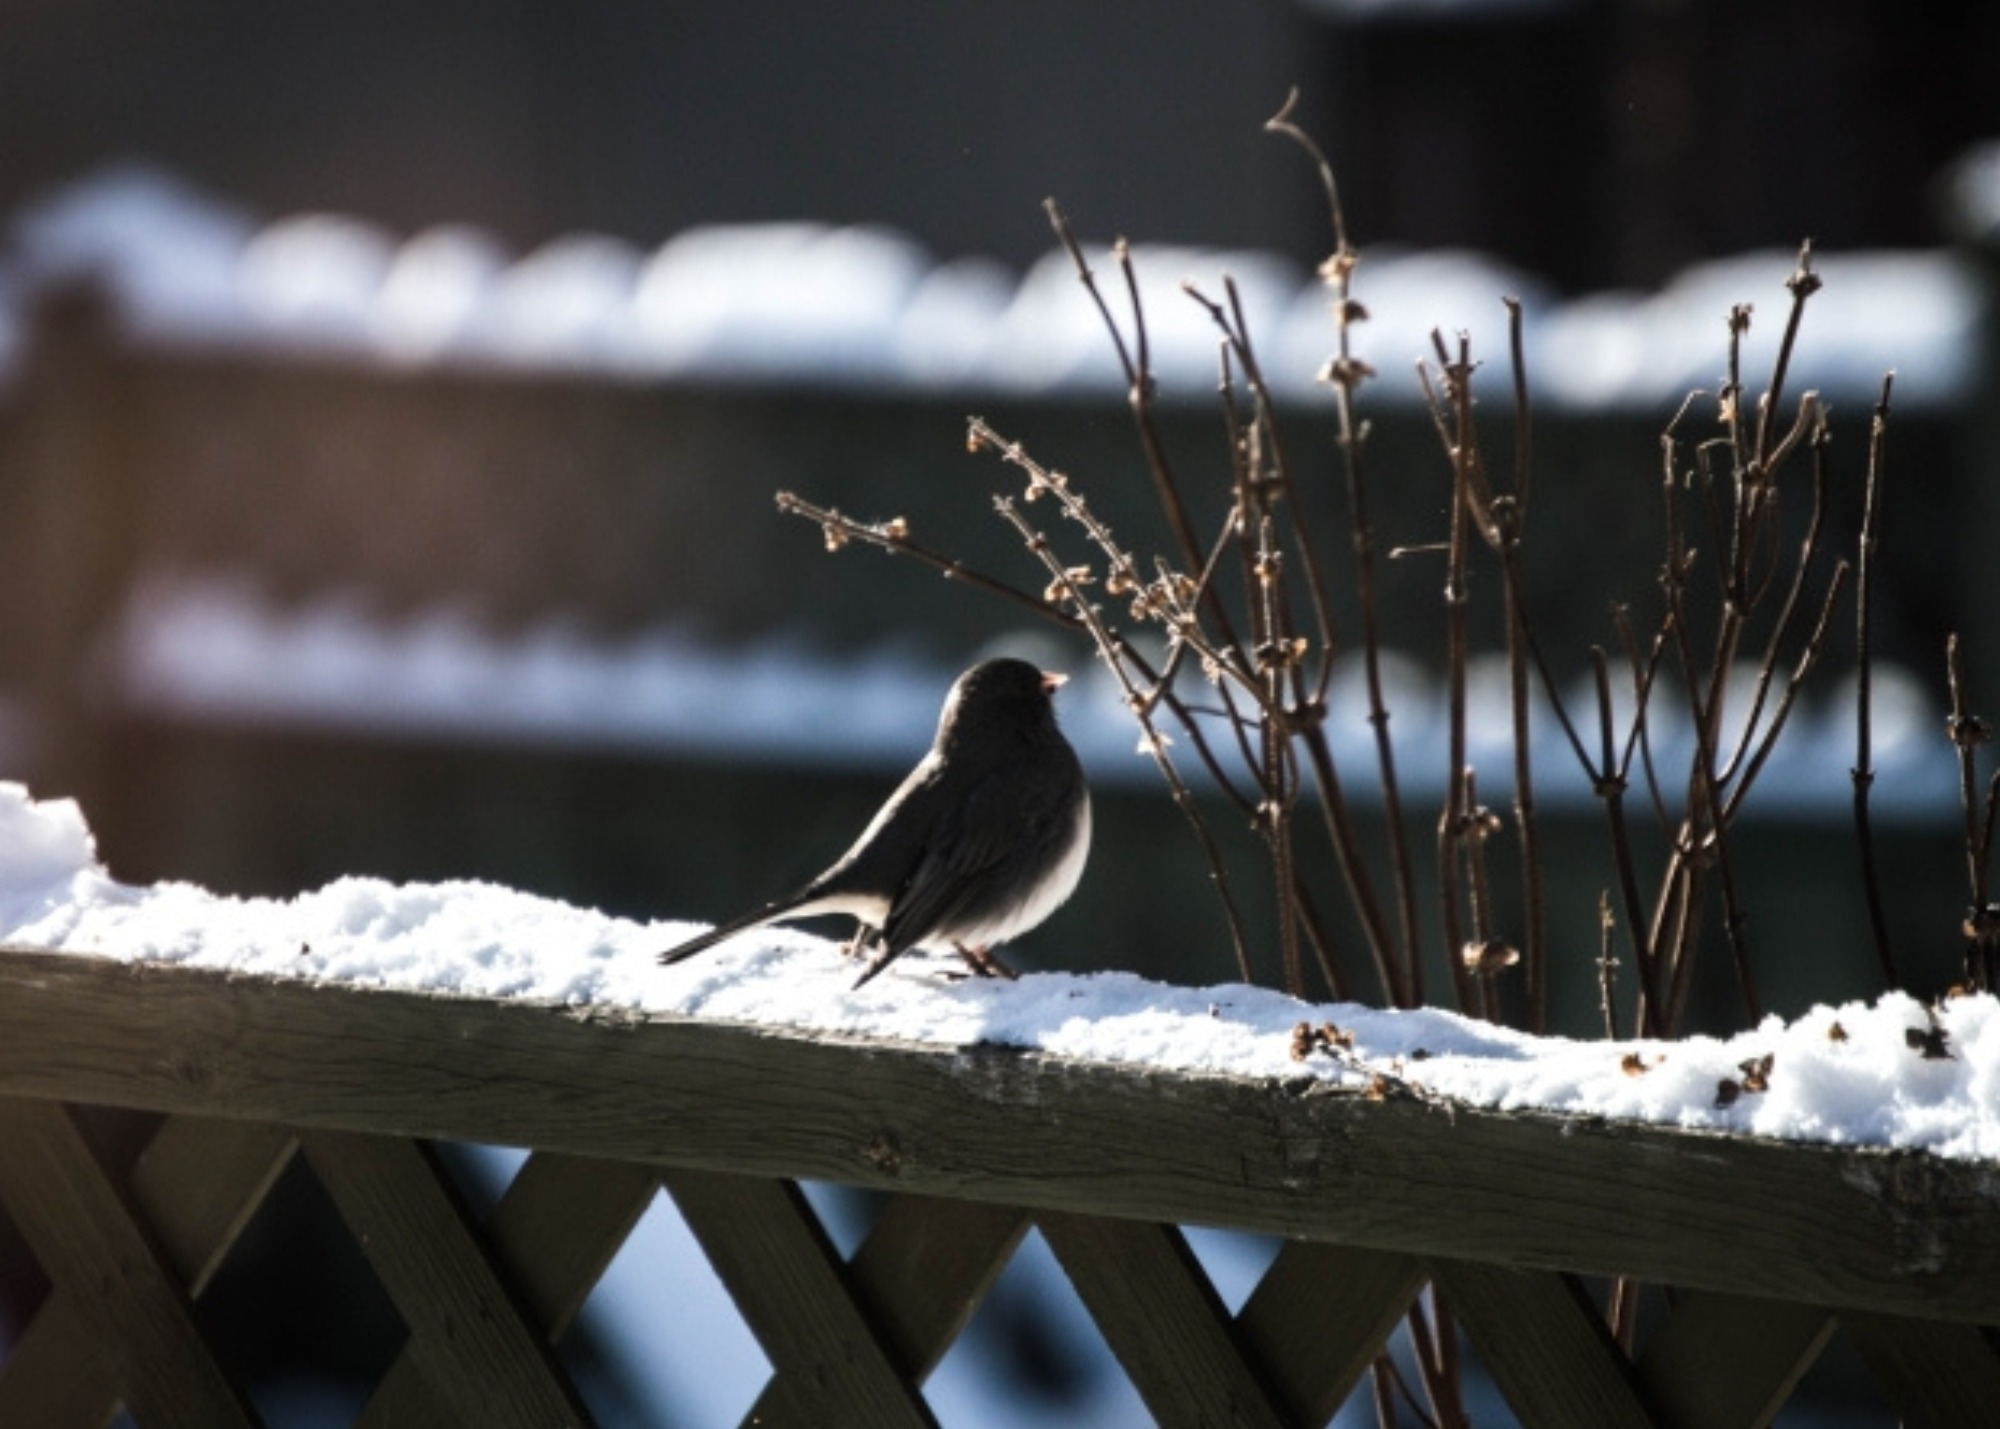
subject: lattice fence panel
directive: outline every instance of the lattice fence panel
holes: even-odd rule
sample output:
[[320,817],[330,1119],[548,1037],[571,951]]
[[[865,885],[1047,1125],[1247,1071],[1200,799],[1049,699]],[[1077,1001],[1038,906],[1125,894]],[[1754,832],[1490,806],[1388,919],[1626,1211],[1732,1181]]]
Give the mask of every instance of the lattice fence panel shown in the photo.
[[103,1426],[122,1405],[144,1429],[257,1423],[246,1394],[202,1335],[192,1309],[281,1171],[299,1154],[328,1192],[409,1328],[408,1340],[365,1404],[363,1426],[588,1424],[590,1415],[552,1349],[663,1184],[775,1368],[746,1423],[933,1425],[922,1386],[1034,1224],[1154,1417],[1164,1425],[1323,1426],[1365,1376],[1428,1283],[1526,1425],[1734,1427],[1768,1424],[1838,1328],[1848,1335],[1909,1425],[1987,1425],[2000,1398],[2000,1356],[1983,1328],[1704,1292],[1676,1294],[1669,1312],[1628,1358],[1577,1281],[1563,1273],[1289,1240],[1233,1316],[1173,1225],[912,1194],[891,1197],[852,1257],[843,1258],[795,1183],[781,1179],[541,1152],[530,1155],[487,1216],[475,1218],[424,1141],[169,1116],[122,1180],[103,1164],[61,1104],[0,1098],[0,1200],[53,1286],[0,1369],[0,1425]]

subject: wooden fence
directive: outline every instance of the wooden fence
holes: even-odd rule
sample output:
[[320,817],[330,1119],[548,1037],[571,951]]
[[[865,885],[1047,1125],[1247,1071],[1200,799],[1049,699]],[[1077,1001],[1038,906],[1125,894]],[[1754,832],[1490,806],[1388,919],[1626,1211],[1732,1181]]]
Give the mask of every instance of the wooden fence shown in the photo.
[[[1982,1326],[2000,1323],[2000,1167],[1440,1104],[1414,1097],[1090,1064],[986,1045],[947,1049],[580,1008],[360,989],[10,949],[0,952],[0,1200],[52,1287],[0,1370],[0,1425],[103,1425],[121,1403],[144,1429],[254,1423],[247,1399],[205,1339],[195,1305],[282,1169],[301,1156],[346,1221],[409,1333],[362,1415],[364,1425],[552,1426],[589,1420],[552,1347],[660,1187],[672,1197],[775,1369],[751,1422],[896,1426],[934,1423],[920,1388],[1030,1225],[1038,1227],[1145,1403],[1163,1425],[1323,1425],[1427,1283],[1447,1303],[1523,1422],[1535,1426],[1746,1426],[1766,1423],[1838,1327],[1911,1425],[1988,1425],[2000,1400],[2000,1359]],[[1282,1235],[1282,1251],[1237,1314],[1226,1310],[1177,1228],[1194,1223]],[[467,1215],[431,1147],[447,1139],[534,1149],[484,1221]],[[1614,1343],[1578,1279],[1615,1274],[1676,1288],[1670,1312],[1630,1358]],[[839,1255],[796,1185],[801,1178],[879,1187],[891,1199],[852,1258]],[[129,1175],[106,1166],[79,1130],[77,1104],[166,1113]]]

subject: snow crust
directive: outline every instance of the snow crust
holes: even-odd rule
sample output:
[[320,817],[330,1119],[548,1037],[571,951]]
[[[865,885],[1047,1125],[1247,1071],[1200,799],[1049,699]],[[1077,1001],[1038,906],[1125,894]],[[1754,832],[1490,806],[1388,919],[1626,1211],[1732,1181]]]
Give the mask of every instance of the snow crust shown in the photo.
[[[836,943],[785,930],[754,931],[673,969],[656,966],[653,954],[694,930],[692,923],[632,921],[473,881],[406,885],[349,877],[291,899],[236,899],[177,882],[139,888],[114,881],[99,863],[85,819],[72,801],[35,801],[21,785],[0,783],[0,943],[136,961],[175,963],[280,978],[709,1018],[954,1048],[995,1043],[1093,1062],[1262,1079],[1314,1078],[1357,1087],[1387,1076],[1417,1093],[1481,1107],[1527,1109],[1843,1145],[1921,1149],[1943,1157],[2000,1161],[2000,1012],[1991,996],[1961,997],[1931,1009],[1905,994],[1811,1010],[1728,1038],[1616,1042],[1537,1038],[1440,1011],[1384,1012],[1348,1005],[1307,1006],[1273,991],[1240,985],[1173,987],[1128,974],[1027,974],[1016,982],[950,979],[937,963],[912,954],[859,992]],[[1298,1024],[1331,1029],[1319,1047],[1294,1055]]]
[[[585,372],[617,378],[1098,399],[1125,389],[1115,354],[1066,254],[1053,250],[1022,275],[974,254],[941,262],[905,235],[880,227],[801,222],[699,227],[670,237],[650,253],[605,235],[569,234],[520,256],[479,230],[453,224],[402,237],[353,216],[305,213],[263,222],[157,168],[126,164],[86,175],[31,204],[11,222],[13,281],[0,281],[0,374],[23,306],[47,285],[94,278],[110,293],[125,329],[148,342],[340,356],[383,363]],[[1658,293],[1607,292],[1563,302],[1536,278],[1477,253],[1380,247],[1364,250],[1354,288],[1369,317],[1354,329],[1355,350],[1382,374],[1363,393],[1370,406],[1418,403],[1413,363],[1431,355],[1431,332],[1469,333],[1499,395],[1506,390],[1507,296],[1521,299],[1535,400],[1550,409],[1670,412],[1688,389],[1720,384],[1730,306],[1756,305],[1744,371],[1766,373],[1783,319],[1794,252],[1760,251],[1694,266]],[[1985,291],[1972,258],[1946,251],[1823,253],[1816,261],[1827,287],[1811,302],[1791,389],[1865,407],[1894,366],[1899,410],[1962,401],[1973,391]],[[1219,329],[1182,284],[1226,308],[1225,276],[1234,281],[1268,381],[1287,400],[1327,400],[1315,378],[1334,348],[1327,289],[1297,261],[1270,253],[1140,244],[1133,248],[1157,390],[1164,401],[1214,401]],[[1101,246],[1086,250],[1114,311],[1130,326],[1122,280]],[[1960,180],[1967,214],[1987,213],[1992,185],[1970,164]]]

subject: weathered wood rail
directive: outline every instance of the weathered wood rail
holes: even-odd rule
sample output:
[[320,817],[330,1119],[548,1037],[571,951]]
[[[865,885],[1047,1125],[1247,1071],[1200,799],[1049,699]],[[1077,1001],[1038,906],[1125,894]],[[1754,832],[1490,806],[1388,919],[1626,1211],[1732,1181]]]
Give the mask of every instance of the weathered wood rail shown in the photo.
[[[1765,1424],[1838,1327],[1910,1424],[1989,1424],[2000,1395],[2000,1359],[1982,1326],[2000,1324],[2000,1166],[1463,1108],[1282,1083],[1078,1063],[996,1047],[943,1048],[809,1036],[740,1025],[291,982],[61,954],[0,950],[0,1200],[53,1287],[0,1370],[0,1425],[102,1424],[121,1403],[145,1429],[254,1423],[253,1411],[204,1341],[193,1307],[280,1170],[301,1155],[346,1220],[410,1332],[360,1422],[548,1426],[589,1418],[551,1349],[657,1190],[671,1194],[775,1368],[755,1423],[930,1424],[920,1387],[1030,1225],[1038,1226],[1154,1416],[1168,1424],[1318,1425],[1330,1418],[1425,1283],[1443,1296],[1525,1424],[1720,1426]],[[1286,1236],[1278,1258],[1238,1314],[1225,1310],[1176,1226],[1232,1226]],[[437,1139],[534,1148],[484,1224],[471,1224],[428,1147]],[[1678,1287],[1669,1316],[1629,1358],[1611,1339],[1576,1278],[1610,1274]],[[876,1186],[893,1195],[858,1252],[843,1260],[796,1188],[801,1177]],[[65,1104],[138,1108],[168,1114],[127,1177],[99,1162]]]

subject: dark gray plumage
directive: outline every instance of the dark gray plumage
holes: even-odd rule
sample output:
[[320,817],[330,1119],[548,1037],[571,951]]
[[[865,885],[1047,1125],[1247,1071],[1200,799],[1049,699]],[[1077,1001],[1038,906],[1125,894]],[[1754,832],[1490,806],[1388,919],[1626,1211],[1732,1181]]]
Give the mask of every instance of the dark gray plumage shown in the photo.
[[1081,765],[1056,722],[1052,696],[1066,677],[1048,674],[1021,660],[1004,658],[983,662],[958,678],[945,702],[933,745],[841,859],[795,894],[682,943],[659,956],[662,964],[676,963],[751,927],[817,915],[845,913],[860,923],[852,949],[875,948],[855,987],[866,983],[908,948],[955,949],[981,975],[1001,971],[988,950],[1038,925],[1068,897],[1081,877],[1091,837],[1090,803]]

